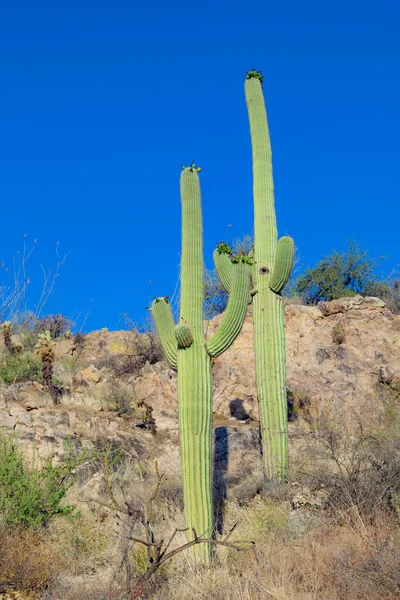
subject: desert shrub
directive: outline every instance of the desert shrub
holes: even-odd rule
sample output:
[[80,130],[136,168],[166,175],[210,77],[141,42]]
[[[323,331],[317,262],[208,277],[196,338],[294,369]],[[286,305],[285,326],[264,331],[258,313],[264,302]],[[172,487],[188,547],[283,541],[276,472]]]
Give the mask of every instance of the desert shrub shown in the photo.
[[374,435],[361,433],[357,436],[349,434],[345,426],[332,423],[321,417],[310,435],[313,443],[309,448],[312,467],[308,475],[317,488],[324,488],[326,496],[326,507],[339,515],[372,515],[378,509],[393,510],[395,499],[400,491],[400,439],[386,436],[384,432],[378,432]]
[[59,338],[68,330],[74,325],[68,318],[61,314],[53,314],[35,320],[34,326],[36,333],[43,333],[49,330],[51,339],[55,339]]
[[76,350],[76,353],[78,357],[82,354],[85,342],[85,335],[80,332],[76,333],[73,339]]
[[135,344],[136,348],[136,352],[140,358],[143,365],[147,362],[151,364],[155,364],[161,361],[164,357],[162,348],[161,343],[157,334],[153,332],[149,332],[140,335]]
[[134,392],[132,386],[122,382],[114,381],[113,383],[108,385],[102,389],[100,400],[105,405],[112,410],[116,411],[119,416],[132,414],[135,408],[134,399]]
[[41,363],[31,353],[22,353],[20,354],[11,354],[3,355],[0,359],[0,380],[7,384],[11,384],[16,382],[37,380],[40,378],[41,370]]
[[74,512],[75,506],[61,504],[73,480],[74,461],[69,460],[58,466],[54,465],[52,459],[45,461],[40,471],[28,470],[24,465],[23,457],[14,439],[0,433],[0,520],[6,523],[21,524],[28,527],[37,528],[48,522],[52,517],[62,515],[70,515]]
[[289,422],[293,422],[297,420],[301,414],[306,421],[310,421],[310,412],[311,400],[306,393],[298,390],[293,390],[287,389],[287,416]]
[[106,565],[109,561],[110,555],[115,549],[115,541],[104,528],[91,514],[84,514],[79,520],[63,519],[56,519],[49,527],[49,536],[53,539],[57,541],[57,545],[54,549],[53,553],[55,561],[60,564],[59,571],[67,575],[80,575],[93,572],[93,568],[99,568]]
[[235,531],[235,536],[239,539],[256,539],[260,541],[266,539],[273,534],[288,532],[288,511],[284,504],[267,497],[256,496],[254,499],[241,505],[233,502],[228,503],[225,518],[227,523],[239,521]]
[[50,582],[52,574],[52,557],[51,548],[41,532],[15,525],[3,527],[0,533],[0,592],[4,592],[10,589],[23,593],[29,593],[31,598],[39,598]]
[[70,373],[75,375],[80,369],[79,362],[79,357],[75,355],[71,356],[72,355],[64,356],[58,360],[56,366],[59,366],[61,371]]
[[18,334],[19,338],[24,350],[29,351],[33,351],[38,340],[38,336],[48,331],[51,339],[58,339],[64,335],[74,324],[68,318],[61,314],[48,315],[44,317],[38,317],[31,311],[19,316],[18,320],[14,320],[12,324],[14,333]]
[[340,345],[344,343],[346,339],[346,331],[345,327],[341,324],[336,324],[333,329],[332,332],[332,342],[337,345]]
[[143,366],[147,363],[152,365],[163,360],[164,358],[162,347],[157,334],[153,332],[149,332],[136,335],[133,343],[127,348],[127,352],[120,354],[116,354],[108,356],[102,360],[97,364],[98,368],[107,368],[111,370],[116,377],[120,377],[124,375],[139,375]]
[[377,265],[377,260],[370,258],[367,251],[362,251],[354,241],[350,241],[349,247],[346,251],[340,252],[335,251],[318,262],[314,268],[309,268],[297,278],[295,286],[295,293],[305,298],[305,303],[314,305],[321,301],[328,301],[347,296],[353,296],[357,294],[384,297],[388,292],[388,284],[378,281],[374,271]]
[[400,312],[400,275],[398,271],[395,271],[384,281],[385,287],[380,297],[386,304],[386,305],[392,313],[397,314]]
[[355,600],[363,600],[367,598],[374,598],[374,600],[385,600],[399,597],[400,581],[400,572],[399,568],[400,554],[399,540],[393,534],[396,530],[396,523],[392,523],[378,511],[369,527],[364,526],[361,539],[349,544],[345,547],[338,548],[332,557],[327,570],[327,574],[338,599],[343,598]]

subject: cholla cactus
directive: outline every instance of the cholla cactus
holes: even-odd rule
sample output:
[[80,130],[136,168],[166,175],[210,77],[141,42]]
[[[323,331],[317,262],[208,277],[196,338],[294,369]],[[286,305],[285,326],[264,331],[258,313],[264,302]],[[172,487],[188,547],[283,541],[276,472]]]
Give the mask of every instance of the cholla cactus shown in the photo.
[[271,480],[279,481],[285,479],[288,463],[288,439],[286,385],[286,363],[283,302],[280,293],[289,278],[293,264],[294,246],[292,238],[285,236],[278,241],[274,203],[274,192],[272,170],[272,157],[266,111],[262,89],[263,77],[259,71],[251,71],[246,75],[245,92],[250,124],[253,160],[254,228],[254,264],[252,272],[254,288],[253,293],[254,347],[255,351],[257,391],[259,403],[264,466],[266,477]]
[[[240,331],[244,320],[248,303],[250,284],[250,267],[243,259],[234,264],[225,256],[229,263],[231,292],[227,309],[218,330],[206,341],[203,326],[204,274],[201,200],[198,170],[194,163],[188,168],[183,167],[181,176],[182,233],[180,324],[175,327],[167,297],[155,298],[151,309],[167,360],[172,368],[178,371],[178,394],[180,441],[185,514],[188,536],[192,538],[194,529],[199,536],[212,537],[212,401],[211,358],[219,356],[231,345]],[[202,544],[194,547],[194,551],[200,560],[207,562],[210,556],[209,544]]]
[[19,344],[14,345],[11,338],[11,325],[10,321],[5,321],[3,324],[3,333],[4,343],[6,348],[10,354],[16,354],[20,352],[22,348],[23,347]]
[[42,377],[44,385],[46,386],[55,402],[57,398],[57,391],[53,383],[53,369],[55,354],[54,356],[53,344],[51,340],[51,334],[48,330],[43,333],[39,334],[37,343],[35,347],[36,347],[37,354],[42,363]]

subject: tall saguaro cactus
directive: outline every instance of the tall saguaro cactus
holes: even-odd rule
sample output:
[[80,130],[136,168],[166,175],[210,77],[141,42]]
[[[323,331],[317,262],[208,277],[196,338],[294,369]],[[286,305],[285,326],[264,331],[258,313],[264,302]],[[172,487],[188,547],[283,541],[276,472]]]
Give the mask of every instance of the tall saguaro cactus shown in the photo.
[[[185,516],[189,539],[193,537],[193,530],[199,535],[208,537],[212,536],[212,403],[211,358],[219,356],[232,344],[242,327],[248,302],[250,283],[250,272],[245,256],[234,265],[228,258],[229,248],[220,247],[217,253],[225,254],[231,268],[231,294],[225,314],[217,330],[209,340],[205,340],[203,324],[204,275],[201,197],[198,170],[193,163],[189,168],[183,168],[181,176],[182,234],[180,324],[175,326],[167,297],[155,298],[151,309],[167,360],[172,368],[178,370],[178,396],[180,440]],[[197,557],[207,563],[210,556],[209,543],[193,547]]]
[[285,236],[278,240],[274,202],[274,190],[272,168],[272,156],[266,110],[262,89],[263,77],[258,71],[251,71],[246,75],[245,92],[250,124],[253,164],[254,225],[254,264],[252,274],[255,293],[253,299],[254,341],[257,391],[259,402],[262,444],[265,476],[270,480],[279,481],[285,479],[288,463],[288,439],[286,385],[286,362],[283,303],[280,293],[289,278],[293,263],[294,245],[292,238]]

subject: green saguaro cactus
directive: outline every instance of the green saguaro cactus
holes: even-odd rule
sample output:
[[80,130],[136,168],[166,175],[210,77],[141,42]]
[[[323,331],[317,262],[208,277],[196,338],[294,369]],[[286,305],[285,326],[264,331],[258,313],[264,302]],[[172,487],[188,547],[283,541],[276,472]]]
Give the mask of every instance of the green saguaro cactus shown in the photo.
[[254,263],[252,272],[254,289],[253,303],[254,341],[257,391],[259,402],[264,471],[268,480],[281,481],[286,477],[288,462],[288,439],[286,385],[286,361],[284,323],[284,307],[280,293],[289,278],[293,264],[294,246],[292,238],[285,236],[278,241],[274,200],[274,190],[272,168],[272,156],[266,110],[262,89],[263,77],[258,71],[251,71],[246,74],[245,93],[250,125],[253,162],[254,226]]
[[[155,298],[151,308],[167,360],[172,368],[178,370],[178,395],[180,442],[185,515],[189,538],[193,539],[194,531],[198,536],[212,537],[212,402],[211,359],[220,355],[233,343],[243,324],[248,303],[250,283],[250,269],[245,257],[234,264],[229,259],[229,249],[224,252],[229,262],[231,287],[231,293],[226,311],[216,332],[207,341],[204,335],[203,320],[204,274],[201,200],[198,170],[193,163],[188,169],[184,167],[181,176],[182,234],[180,323],[175,327],[167,297]],[[194,547],[194,552],[200,560],[207,562],[210,557],[210,544],[202,544]]]

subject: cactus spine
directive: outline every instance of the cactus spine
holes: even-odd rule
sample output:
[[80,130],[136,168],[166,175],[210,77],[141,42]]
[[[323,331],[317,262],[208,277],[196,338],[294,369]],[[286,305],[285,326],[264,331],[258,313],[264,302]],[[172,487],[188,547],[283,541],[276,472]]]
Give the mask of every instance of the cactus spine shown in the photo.
[[[180,324],[175,327],[167,297],[155,298],[151,309],[166,357],[171,367],[178,370],[178,404],[182,473],[186,523],[189,539],[193,538],[193,529],[199,536],[212,537],[212,401],[211,358],[219,355],[230,346],[241,329],[246,312],[250,281],[249,265],[242,261],[232,267],[232,291],[226,312],[218,329],[209,340],[205,339],[203,325],[204,278],[202,218],[200,188],[198,171],[193,164],[190,168],[183,168],[180,181],[182,214],[181,295]],[[202,544],[194,547],[195,556],[207,563],[210,556],[210,544]]]
[[259,402],[262,445],[265,477],[273,481],[281,481],[286,477],[288,462],[288,439],[286,385],[286,363],[283,301],[279,294],[289,277],[293,262],[294,246],[292,238],[286,236],[277,241],[277,230],[274,203],[274,192],[272,168],[272,156],[266,111],[262,89],[262,77],[259,72],[251,71],[246,76],[245,93],[250,125],[253,162],[254,226],[254,252],[253,281],[256,292],[253,298],[254,340],[257,391]]

